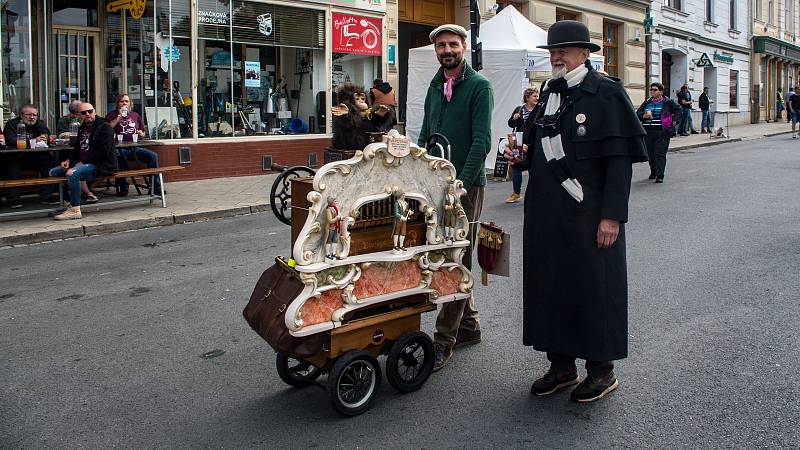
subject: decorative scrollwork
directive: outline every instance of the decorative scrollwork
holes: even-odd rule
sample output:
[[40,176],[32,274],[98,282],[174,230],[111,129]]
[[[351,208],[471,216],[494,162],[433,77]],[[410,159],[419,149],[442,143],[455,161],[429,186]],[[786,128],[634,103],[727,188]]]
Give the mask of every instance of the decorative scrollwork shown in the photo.
[[273,182],[270,192],[270,204],[272,212],[278,220],[287,225],[291,225],[291,180],[298,177],[310,176],[314,176],[316,172],[311,168],[303,166],[298,166],[285,169]]

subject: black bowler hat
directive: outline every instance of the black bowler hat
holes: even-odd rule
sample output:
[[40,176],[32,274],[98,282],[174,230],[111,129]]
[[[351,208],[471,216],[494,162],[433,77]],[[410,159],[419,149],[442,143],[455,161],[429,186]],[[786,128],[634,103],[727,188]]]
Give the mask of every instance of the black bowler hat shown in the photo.
[[539,45],[538,48],[546,49],[572,47],[587,48],[592,52],[596,52],[600,50],[600,46],[591,42],[588,28],[582,22],[570,20],[563,20],[555,23],[549,28],[548,32],[547,45]]

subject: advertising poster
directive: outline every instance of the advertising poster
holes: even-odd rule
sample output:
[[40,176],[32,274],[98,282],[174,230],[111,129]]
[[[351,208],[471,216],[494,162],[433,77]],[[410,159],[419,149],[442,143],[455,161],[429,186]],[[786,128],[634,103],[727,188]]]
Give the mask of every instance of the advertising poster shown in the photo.
[[245,61],[245,86],[248,87],[258,88],[261,87],[261,82],[260,63],[257,61]]
[[363,17],[339,13],[332,13],[333,30],[332,31],[332,51],[338,53],[347,53],[378,56],[382,56],[382,24],[381,19]]

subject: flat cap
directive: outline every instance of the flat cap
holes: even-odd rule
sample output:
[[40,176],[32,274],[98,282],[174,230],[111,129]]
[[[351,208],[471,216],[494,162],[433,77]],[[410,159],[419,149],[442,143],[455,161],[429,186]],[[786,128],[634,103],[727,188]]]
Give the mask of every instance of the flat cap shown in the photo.
[[434,43],[437,35],[443,32],[448,32],[459,35],[466,40],[467,36],[467,32],[464,27],[454,24],[445,24],[438,27],[431,32],[429,36],[431,43]]

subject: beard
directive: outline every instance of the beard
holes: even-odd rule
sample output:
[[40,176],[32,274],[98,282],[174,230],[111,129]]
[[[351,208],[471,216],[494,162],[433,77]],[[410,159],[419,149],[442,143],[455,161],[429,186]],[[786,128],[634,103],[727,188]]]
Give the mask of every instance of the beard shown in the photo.
[[450,53],[439,56],[437,54],[437,58],[441,65],[443,67],[448,70],[451,70],[459,66],[464,59],[458,55],[451,53]]
[[560,65],[556,67],[554,66],[552,69],[552,78],[555,79],[563,78],[567,73],[567,69],[566,65]]

